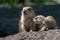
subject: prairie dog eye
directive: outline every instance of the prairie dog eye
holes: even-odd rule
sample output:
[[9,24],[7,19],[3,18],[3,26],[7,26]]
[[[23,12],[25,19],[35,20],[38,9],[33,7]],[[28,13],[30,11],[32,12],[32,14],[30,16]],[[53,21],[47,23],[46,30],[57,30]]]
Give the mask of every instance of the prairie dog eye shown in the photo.
[[36,17],[35,20],[37,19]]
[[30,11],[31,11],[31,8],[27,9]]
[[28,11],[33,12],[33,9],[31,8],[29,8]]

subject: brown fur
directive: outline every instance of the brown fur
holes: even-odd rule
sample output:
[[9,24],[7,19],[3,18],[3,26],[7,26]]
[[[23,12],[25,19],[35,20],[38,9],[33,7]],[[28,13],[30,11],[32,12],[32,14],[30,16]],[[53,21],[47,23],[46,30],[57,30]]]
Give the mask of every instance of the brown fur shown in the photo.
[[44,25],[41,29],[41,31],[45,30],[54,29],[58,28],[57,25],[56,21],[53,16],[48,16],[45,18]]
[[47,16],[45,21],[46,21],[47,26],[49,26],[49,28],[55,28],[57,25],[56,21],[53,16]]
[[[38,30],[42,31],[50,29],[54,29],[57,28],[56,20],[55,20],[53,16],[49,16],[45,17],[43,15],[39,15],[35,17],[34,16],[35,21],[33,20],[35,24],[35,25],[39,24],[38,28],[40,28]],[[36,19],[35,20],[35,18],[36,18]],[[37,29],[37,26],[36,27]]]
[[[22,24],[20,20],[19,24],[19,31],[24,32],[24,31],[28,31],[32,30],[32,28],[34,25],[33,19],[35,16],[34,10],[30,10],[32,11],[29,13],[24,14],[24,17],[25,18],[24,23],[24,27],[22,28],[21,26]],[[29,8],[26,10],[25,10],[23,11],[23,10],[22,9],[23,13],[24,13],[24,12],[25,11],[27,12]],[[27,5],[27,7],[28,7],[28,6]]]

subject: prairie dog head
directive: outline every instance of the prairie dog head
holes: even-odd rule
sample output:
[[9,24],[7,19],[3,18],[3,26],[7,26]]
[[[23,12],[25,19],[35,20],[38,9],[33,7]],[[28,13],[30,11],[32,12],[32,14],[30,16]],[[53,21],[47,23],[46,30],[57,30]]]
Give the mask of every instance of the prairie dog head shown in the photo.
[[34,23],[39,24],[43,21],[44,21],[45,17],[43,15],[39,15],[33,18]]
[[29,15],[34,13],[34,11],[32,7],[28,6],[24,7],[23,7],[22,11],[24,14],[25,15]]
[[23,7],[22,11],[22,15],[24,15],[25,19],[30,18],[32,19],[36,16],[35,12],[31,6],[26,6],[24,7]]

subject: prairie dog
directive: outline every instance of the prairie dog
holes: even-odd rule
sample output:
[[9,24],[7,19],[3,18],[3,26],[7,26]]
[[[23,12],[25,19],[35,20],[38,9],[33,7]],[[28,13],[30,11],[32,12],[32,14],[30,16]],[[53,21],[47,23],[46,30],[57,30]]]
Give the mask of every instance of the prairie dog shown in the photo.
[[34,16],[33,20],[35,24],[35,28],[39,28],[36,30],[40,30],[40,29],[44,26],[42,25],[46,23],[43,23],[45,19],[46,18],[42,15],[39,15],[35,17]]
[[49,29],[53,29],[57,28],[57,27],[56,21],[53,16],[49,16],[45,17],[43,15],[39,15],[35,17],[34,17],[33,21],[35,22],[33,23],[39,24],[39,27],[40,31],[48,30]]
[[35,13],[33,9],[31,8],[33,7],[28,6],[24,6],[26,7],[23,7],[21,14],[21,18],[19,24],[19,32],[22,31],[20,32],[24,32],[32,30],[33,24],[34,26],[33,19],[35,17]]

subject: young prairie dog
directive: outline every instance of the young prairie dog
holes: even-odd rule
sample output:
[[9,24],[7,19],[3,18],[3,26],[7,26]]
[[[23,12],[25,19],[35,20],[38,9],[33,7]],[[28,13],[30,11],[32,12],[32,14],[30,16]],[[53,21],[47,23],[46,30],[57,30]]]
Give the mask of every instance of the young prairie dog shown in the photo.
[[43,22],[45,19],[46,18],[42,15],[39,15],[35,17],[34,16],[33,20],[35,24],[35,27],[38,31],[39,30],[43,27]]
[[35,17],[34,18],[33,20],[35,24],[39,24],[39,30],[42,31],[46,30],[58,28],[57,27],[56,21],[53,16],[49,16],[45,17],[43,15],[39,15]]

